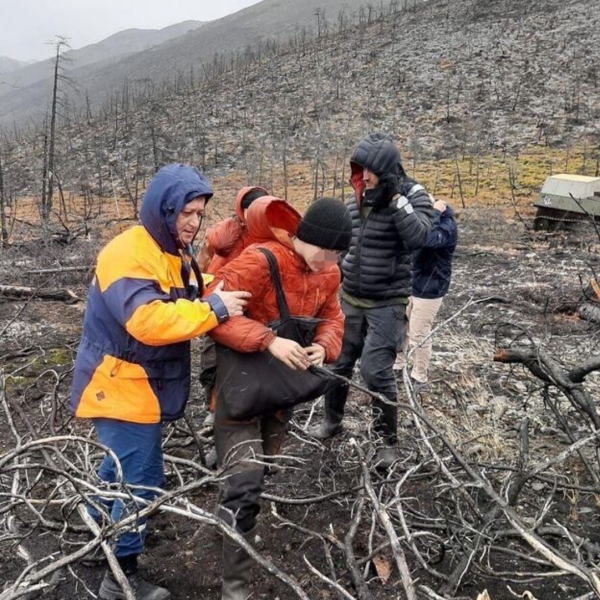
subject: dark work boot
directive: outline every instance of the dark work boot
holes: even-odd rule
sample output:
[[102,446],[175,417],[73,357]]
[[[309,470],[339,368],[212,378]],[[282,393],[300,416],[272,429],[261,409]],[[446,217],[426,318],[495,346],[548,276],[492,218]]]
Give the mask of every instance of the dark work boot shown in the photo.
[[[376,468],[380,470],[389,470],[396,461],[400,458],[397,440],[397,407],[373,398],[374,429],[382,438],[384,445],[376,454],[374,460]],[[394,397],[389,399],[394,402],[398,399]]]
[[[221,600],[247,600],[250,594],[249,589],[251,578],[251,572],[254,561],[246,551],[226,537],[223,538],[222,567],[222,596]],[[242,535],[249,544],[254,540],[256,525],[252,530]]]
[[344,414],[344,409],[349,390],[347,384],[339,387],[325,395],[325,412],[323,422],[311,428],[307,432],[312,436],[321,440],[326,440],[336,435],[342,431],[343,427],[342,422]]
[[[137,600],[169,600],[171,596],[170,592],[166,589],[144,580],[137,572],[126,576]],[[119,600],[127,598],[125,594],[110,570],[107,570],[101,584],[98,596],[100,600]]]

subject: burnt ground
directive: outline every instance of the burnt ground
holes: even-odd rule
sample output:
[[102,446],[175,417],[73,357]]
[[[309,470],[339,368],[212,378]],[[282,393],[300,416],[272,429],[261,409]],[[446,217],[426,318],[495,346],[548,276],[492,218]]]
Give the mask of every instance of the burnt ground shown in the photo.
[[[569,446],[569,437],[542,397],[541,382],[522,367],[492,362],[498,347],[540,347],[566,367],[576,366],[597,352],[600,326],[576,316],[588,282],[600,263],[600,241],[592,228],[547,234],[528,232],[521,221],[488,208],[464,211],[460,217],[461,236],[452,288],[442,307],[437,323],[450,319],[435,337],[431,385],[419,395],[424,411],[471,464],[478,465],[500,493],[510,470],[518,464],[521,421],[529,417],[530,465],[541,463]],[[281,458],[266,479],[265,492],[278,500],[264,500],[259,529],[261,555],[295,578],[309,598],[326,600],[341,597],[309,571],[305,560],[331,577],[324,547],[328,547],[339,583],[357,598],[343,554],[317,536],[344,543],[360,507],[361,469],[352,440],[364,450],[367,465],[374,449],[368,437],[369,398],[359,392],[351,395],[345,432],[324,445],[305,435],[306,426],[320,417],[320,403],[298,409]],[[89,434],[89,427],[67,420],[65,406],[84,305],[37,300],[0,303],[0,367],[5,377],[6,406],[23,441],[55,434]],[[430,569],[449,575],[473,538],[460,527],[457,515],[469,513],[427,454],[409,411],[401,411],[400,420],[406,463],[387,477],[371,469],[369,477],[382,502],[390,503],[398,492],[409,527]],[[580,596],[591,590],[580,577],[560,573],[518,537],[501,534],[511,527],[500,518],[492,536],[476,552],[455,596],[475,600],[486,588],[492,600],[520,597],[565,600]],[[171,590],[174,599],[220,598],[220,536],[213,526],[163,511],[152,518],[143,568]],[[544,474],[548,477],[527,482],[514,507],[529,526],[538,518],[549,527],[563,527],[593,542],[600,542],[596,494],[557,485],[588,486],[592,485],[579,457],[571,456]],[[27,565],[17,542],[36,559],[50,557],[46,565],[90,539],[86,534],[34,525],[33,510],[22,505],[8,510],[8,499],[15,470],[0,469],[0,587],[13,583]],[[10,248],[1,257],[2,280],[13,284],[67,287],[84,299],[87,284],[85,272],[35,276],[31,271],[60,264],[87,264],[94,251],[83,245],[77,248]],[[351,547],[373,599],[405,598],[400,576],[385,532],[373,515],[372,504],[366,499]],[[46,473],[35,482],[37,454],[26,468],[21,464],[20,490],[38,500],[56,499],[41,513],[49,522],[82,525],[71,506],[60,501],[59,476]],[[103,574],[103,566],[87,567],[76,561],[60,573],[41,597],[56,599],[93,597]],[[166,453],[198,462],[199,452],[184,423],[167,428]],[[255,599],[293,598],[291,588],[258,568],[253,587]],[[553,388],[548,393],[577,438],[590,432],[586,423]],[[414,581],[438,591],[443,583],[421,566],[408,546],[403,544]],[[213,513],[219,487],[214,479],[187,497],[196,505]],[[199,385],[195,382],[187,420],[210,443],[210,432],[200,429],[204,414]],[[543,538],[575,562],[597,561],[594,550],[578,555],[569,541],[554,535]],[[18,445],[4,410],[0,415],[0,458]],[[189,468],[168,462],[169,490],[195,478]],[[482,490],[471,487],[467,493],[484,513],[493,505]],[[434,446],[460,481],[468,480],[433,436]],[[585,381],[586,389],[597,399],[600,377],[593,372]],[[393,503],[388,510],[399,537],[403,533]],[[63,444],[64,454],[83,460],[74,445]],[[419,465],[406,481],[401,481],[406,468]],[[298,502],[328,494],[327,500]],[[407,393],[399,379],[401,401]],[[468,305],[471,300],[493,299]]]

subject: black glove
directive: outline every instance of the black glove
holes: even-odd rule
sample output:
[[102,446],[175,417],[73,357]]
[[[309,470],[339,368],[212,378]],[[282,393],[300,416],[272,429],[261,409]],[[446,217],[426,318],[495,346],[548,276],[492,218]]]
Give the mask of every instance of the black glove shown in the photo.
[[378,185],[373,189],[365,190],[364,197],[363,206],[370,206],[374,208],[382,208],[388,206],[393,197],[397,194],[400,194],[400,180],[395,174],[389,173],[384,173],[379,178]]

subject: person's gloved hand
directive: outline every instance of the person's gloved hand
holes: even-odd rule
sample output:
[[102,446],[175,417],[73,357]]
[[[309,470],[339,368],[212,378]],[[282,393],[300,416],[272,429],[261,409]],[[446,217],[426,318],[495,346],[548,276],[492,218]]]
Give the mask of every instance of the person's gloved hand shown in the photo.
[[400,180],[394,173],[384,173],[379,178],[378,184],[374,189],[365,190],[364,195],[364,206],[371,206],[375,208],[379,208],[387,206],[395,195],[400,194]]
[[396,194],[400,194],[401,192],[400,180],[398,176],[392,173],[384,173],[379,179],[378,185],[377,187],[382,189],[382,195],[390,201]]

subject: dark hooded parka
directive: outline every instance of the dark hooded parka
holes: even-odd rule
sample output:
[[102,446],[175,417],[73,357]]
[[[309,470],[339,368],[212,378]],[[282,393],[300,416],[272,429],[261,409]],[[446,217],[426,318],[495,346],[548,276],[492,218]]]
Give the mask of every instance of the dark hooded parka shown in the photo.
[[[372,133],[357,144],[351,157],[351,181],[356,194],[349,204],[353,225],[352,243],[341,264],[343,275],[343,291],[354,298],[385,302],[398,297],[408,298],[411,294],[411,252],[426,242],[434,212],[431,199],[424,187],[406,176],[400,161],[400,154],[389,137],[380,133]],[[386,174],[393,174],[398,180],[397,191],[400,197],[394,200],[390,197],[374,198],[368,207],[365,201],[363,175],[364,167],[380,177]]]

